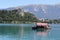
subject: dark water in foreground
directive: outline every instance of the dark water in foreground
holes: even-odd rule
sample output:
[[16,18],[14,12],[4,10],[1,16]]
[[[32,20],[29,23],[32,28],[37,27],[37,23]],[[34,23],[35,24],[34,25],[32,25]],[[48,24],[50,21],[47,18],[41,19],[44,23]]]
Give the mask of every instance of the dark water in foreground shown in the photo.
[[60,24],[50,24],[51,28],[52,29],[44,30],[32,30],[32,28],[30,28],[34,25],[32,24],[0,24],[0,40],[60,40]]

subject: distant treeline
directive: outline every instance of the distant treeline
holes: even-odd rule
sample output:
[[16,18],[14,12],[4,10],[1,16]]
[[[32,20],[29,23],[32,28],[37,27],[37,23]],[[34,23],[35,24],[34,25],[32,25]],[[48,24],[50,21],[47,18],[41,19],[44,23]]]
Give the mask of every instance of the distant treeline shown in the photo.
[[52,24],[52,23],[55,24],[60,24],[60,19],[51,19],[53,20],[49,19],[48,20],[42,21],[39,20],[39,22],[42,22]]
[[37,19],[34,14],[28,12],[24,12],[24,16],[20,15],[18,11],[19,10],[0,10],[0,23],[23,23],[27,22],[25,23],[30,22],[36,22],[37,20]]
[[60,24],[60,19],[52,19],[54,20],[49,20],[48,23]]

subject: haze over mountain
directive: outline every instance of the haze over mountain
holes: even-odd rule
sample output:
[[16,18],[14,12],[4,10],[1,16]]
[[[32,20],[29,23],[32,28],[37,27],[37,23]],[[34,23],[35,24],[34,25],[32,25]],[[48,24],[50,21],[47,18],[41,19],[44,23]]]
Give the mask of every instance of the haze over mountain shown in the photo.
[[42,18],[55,19],[60,19],[60,4],[52,5],[42,5],[38,4],[40,5],[35,4],[33,5],[21,6],[9,8],[7,9],[10,10],[18,8],[23,8],[25,10],[23,11],[34,13],[32,14],[36,15],[37,18]]

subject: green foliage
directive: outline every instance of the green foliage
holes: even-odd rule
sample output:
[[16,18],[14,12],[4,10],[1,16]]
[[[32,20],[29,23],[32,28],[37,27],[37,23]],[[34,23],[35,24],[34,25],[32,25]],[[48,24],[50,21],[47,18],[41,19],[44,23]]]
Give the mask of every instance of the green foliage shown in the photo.
[[28,12],[24,12],[24,16],[18,15],[20,14],[16,12],[18,12],[18,10],[0,10],[0,23],[2,23],[6,22],[4,23],[8,22],[9,23],[13,21],[26,22],[33,22],[37,21],[37,19],[34,14]]

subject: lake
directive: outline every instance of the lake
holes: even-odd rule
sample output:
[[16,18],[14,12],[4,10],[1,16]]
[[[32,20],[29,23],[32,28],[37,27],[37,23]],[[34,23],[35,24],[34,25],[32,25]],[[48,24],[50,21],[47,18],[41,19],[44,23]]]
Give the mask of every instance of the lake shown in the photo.
[[52,29],[42,30],[43,29],[39,30],[32,30],[32,26],[35,26],[32,24],[0,24],[0,40],[60,40],[60,24],[49,24],[51,28]]

